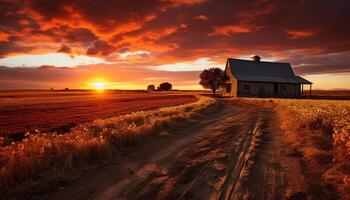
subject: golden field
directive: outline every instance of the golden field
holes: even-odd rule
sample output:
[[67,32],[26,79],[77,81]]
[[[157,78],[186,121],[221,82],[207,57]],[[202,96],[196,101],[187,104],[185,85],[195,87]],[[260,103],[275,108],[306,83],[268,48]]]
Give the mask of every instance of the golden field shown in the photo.
[[[293,99],[248,99],[251,101],[262,103],[273,103],[276,107],[275,109],[279,114],[285,139],[294,146],[293,155],[300,156],[304,167],[304,174],[310,186],[311,190],[320,190],[317,192],[326,192],[311,185],[318,185],[326,189],[330,184],[335,188],[343,199],[350,199],[350,100],[327,100]],[[333,190],[328,193],[335,193]]]
[[281,105],[286,106],[288,109],[297,114],[296,116],[300,123],[308,126],[309,128],[324,129],[324,131],[330,131],[332,132],[334,151],[334,155],[337,160],[346,162],[350,162],[349,158],[350,154],[350,101],[332,100],[278,100],[277,102]]

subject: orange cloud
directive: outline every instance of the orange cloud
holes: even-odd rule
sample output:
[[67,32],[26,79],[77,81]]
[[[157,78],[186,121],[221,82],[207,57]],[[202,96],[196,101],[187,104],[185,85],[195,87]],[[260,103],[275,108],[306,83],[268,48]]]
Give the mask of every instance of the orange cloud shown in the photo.
[[230,36],[235,34],[244,33],[248,33],[252,31],[252,28],[247,26],[231,25],[228,26],[214,27],[214,31],[210,33],[209,32],[209,36],[216,36],[221,35]]
[[[48,54],[58,52],[66,52],[73,56],[86,55],[93,55],[109,62],[123,62],[132,65],[138,65],[142,62],[142,67],[180,63],[190,63],[200,58],[209,58],[218,63],[224,63],[227,57],[237,57],[254,54],[259,54],[263,57],[295,63],[301,73],[329,73],[341,71],[346,71],[350,57],[345,57],[350,50],[349,29],[341,19],[348,19],[350,15],[344,8],[350,7],[350,1],[337,1],[331,4],[317,3],[310,1],[238,1],[226,0],[218,1],[188,0],[156,1],[141,0],[136,4],[131,1],[102,0],[98,1],[91,0],[31,1],[23,1],[2,1],[0,8],[0,57],[4,58],[15,55]],[[142,51],[150,53],[146,55],[140,54],[131,55],[124,58],[119,57],[127,52],[133,53]],[[324,57],[330,54],[335,58],[324,66]],[[301,51],[306,49],[311,49],[314,51]]]
[[208,20],[208,17],[204,15],[198,15],[200,16],[196,16],[196,19],[200,20],[204,20],[204,21]]
[[70,54],[72,53],[72,51],[70,47],[63,44],[62,45],[57,51],[58,52]]
[[298,30],[300,31],[296,30],[287,30],[286,33],[291,36],[289,37],[292,39],[296,39],[308,37],[315,35],[318,32],[314,31],[307,31],[303,30],[305,31]]

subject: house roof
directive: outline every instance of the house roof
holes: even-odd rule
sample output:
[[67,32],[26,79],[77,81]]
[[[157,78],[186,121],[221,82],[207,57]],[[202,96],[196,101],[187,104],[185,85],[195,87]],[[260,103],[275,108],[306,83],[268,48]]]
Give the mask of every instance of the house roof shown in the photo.
[[293,83],[308,84],[313,84],[307,80],[295,75],[289,63],[274,62],[258,61],[245,60],[229,58],[228,57],[227,64],[229,64],[232,75],[238,80],[243,81],[273,82]]

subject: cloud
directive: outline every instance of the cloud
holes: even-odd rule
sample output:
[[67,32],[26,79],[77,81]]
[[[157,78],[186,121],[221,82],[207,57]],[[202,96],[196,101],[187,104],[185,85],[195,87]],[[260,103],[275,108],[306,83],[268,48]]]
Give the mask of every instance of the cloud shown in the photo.
[[62,53],[71,54],[72,52],[71,48],[69,46],[62,44],[61,47],[56,51]]
[[91,32],[91,30],[85,28],[81,28],[73,29],[67,27],[68,31],[67,29],[66,32],[63,37],[69,42],[92,42],[96,40],[97,38],[94,33]]
[[111,45],[107,42],[103,40],[98,40],[94,42],[93,46],[90,47],[87,51],[87,55],[99,55],[106,56],[114,52],[116,48]]
[[32,55],[28,54],[24,55],[18,55],[0,59],[0,66],[19,67],[17,66],[28,67],[35,67],[45,65],[50,65],[62,67],[72,67],[80,65],[88,65],[100,63],[105,63],[110,64],[110,63],[101,58],[93,57],[84,55],[70,56],[66,54],[60,53],[48,53],[50,54]]
[[286,30],[286,33],[289,34],[291,39],[295,39],[309,37],[316,34],[316,31],[311,31],[295,30]]
[[165,64],[156,66],[152,66],[148,68],[166,71],[175,71],[173,72],[180,71],[201,71],[210,67],[219,67],[223,68],[225,66],[221,63],[218,63],[214,61],[213,61],[209,58],[198,58],[197,60],[188,62],[180,62],[169,64]]
[[211,33],[209,33],[209,36],[216,36],[220,35],[229,36],[236,34],[243,33],[248,33],[252,32],[252,28],[251,27],[235,25],[229,25],[231,26],[214,27],[214,31]]
[[[3,1],[0,7],[0,57],[6,58],[16,55],[44,55],[57,52],[57,47],[62,47],[59,52],[69,53],[69,49],[61,46],[62,44],[71,49],[70,54],[92,56],[111,62],[126,62],[133,66],[143,61],[143,67],[167,65],[174,63],[192,63],[201,58],[210,58],[211,61],[224,64],[227,57],[241,57],[247,55],[258,54],[265,58],[274,58],[278,60],[296,63],[298,70],[302,73],[336,73],[347,70],[346,63],[350,63],[350,57],[344,57],[350,49],[350,26],[346,26],[350,14],[347,9],[350,5],[349,1],[337,0],[331,3],[323,0],[272,1],[274,0],[258,1],[253,0],[241,1],[222,0],[217,1],[193,0],[152,1],[146,0],[134,1],[93,0],[77,1],[63,0],[61,1]],[[332,55],[334,59],[324,61],[328,55]],[[134,53],[142,50],[149,53]],[[315,60],[310,59],[316,57],[320,58]],[[301,56],[303,60],[301,65]]]
[[203,20],[204,21],[209,20],[207,16],[203,15],[200,15],[195,17],[197,18],[195,19],[199,20]]
[[0,58],[5,57],[6,55],[18,53],[26,53],[31,51],[34,47],[20,44],[17,41],[17,37],[13,36],[9,36],[7,39],[0,41]]
[[[149,83],[157,85],[162,82],[169,81],[173,84],[175,88],[183,86],[195,85],[198,81],[199,71],[187,72],[171,72],[140,68],[133,68],[126,64],[95,64],[97,65],[79,66],[74,68],[47,66],[34,68],[13,67],[15,68],[3,67],[0,66],[0,89],[26,89],[30,88],[41,89],[47,89],[51,88],[60,89],[68,87],[69,88],[87,88],[91,83],[101,79],[108,83],[113,83],[113,88],[122,89],[129,89],[132,85],[138,89],[145,89]],[[129,75],[133,73],[133,77]]]
[[305,51],[296,51],[290,52],[292,55],[292,63],[291,63],[294,68],[295,72],[299,74],[308,74],[306,75],[315,74],[327,74],[331,73],[338,74],[350,73],[350,65],[349,63],[350,51],[337,53],[315,54],[305,54]]
[[123,59],[125,59],[131,56],[135,56],[142,57],[144,58],[149,56],[151,53],[146,51],[138,50],[139,51],[129,52],[131,51],[126,51],[119,54],[119,57]]

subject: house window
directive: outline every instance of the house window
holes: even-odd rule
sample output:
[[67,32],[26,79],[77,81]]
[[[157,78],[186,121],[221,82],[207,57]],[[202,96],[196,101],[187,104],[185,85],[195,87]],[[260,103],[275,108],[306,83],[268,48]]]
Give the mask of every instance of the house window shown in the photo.
[[250,85],[244,85],[243,88],[243,93],[246,94],[250,94]]

